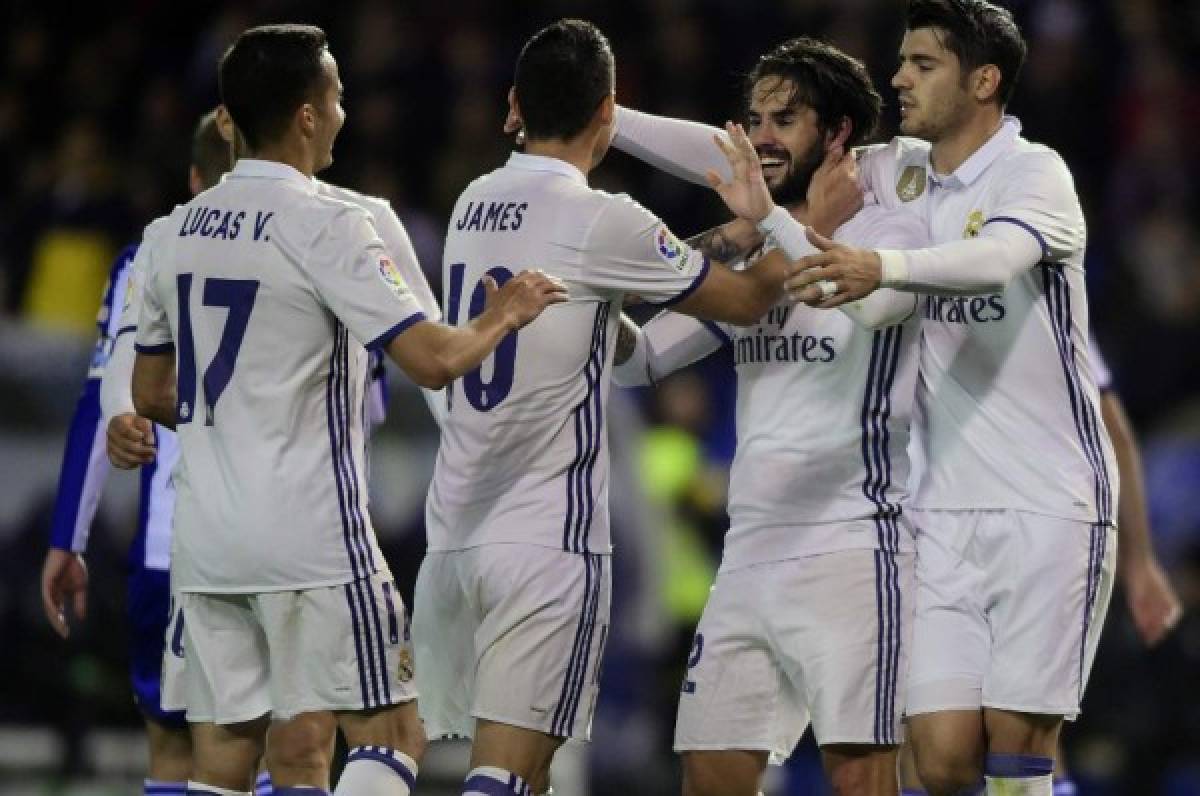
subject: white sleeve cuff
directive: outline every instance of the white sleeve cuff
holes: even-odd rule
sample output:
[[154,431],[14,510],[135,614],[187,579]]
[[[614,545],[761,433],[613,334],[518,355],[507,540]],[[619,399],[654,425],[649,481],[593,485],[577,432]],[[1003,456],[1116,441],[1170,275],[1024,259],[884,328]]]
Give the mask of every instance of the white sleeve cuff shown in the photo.
[[621,364],[614,365],[613,372],[613,380],[618,386],[627,387],[647,386],[653,384],[649,369],[649,359],[644,331],[638,326],[636,334],[636,340],[634,349],[630,356]]
[[890,250],[878,250],[882,265],[880,287],[887,288],[904,288],[909,280],[909,271],[905,255],[902,251]]
[[783,250],[789,259],[794,260],[817,253],[817,249],[807,240],[806,227],[794,218],[786,208],[778,205],[757,225],[759,230],[773,239],[776,245]]

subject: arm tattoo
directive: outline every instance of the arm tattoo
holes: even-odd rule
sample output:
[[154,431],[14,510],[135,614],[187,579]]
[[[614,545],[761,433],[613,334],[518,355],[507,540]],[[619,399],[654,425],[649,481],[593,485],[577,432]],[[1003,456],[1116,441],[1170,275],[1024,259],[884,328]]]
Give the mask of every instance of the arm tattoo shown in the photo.
[[614,358],[614,365],[620,365],[626,362],[634,352],[636,345],[638,329],[634,322],[623,314],[620,320]]
[[688,244],[704,253],[709,259],[725,263],[732,263],[745,257],[753,247],[739,243],[732,238],[727,228],[736,221],[728,224],[718,226],[687,239]]

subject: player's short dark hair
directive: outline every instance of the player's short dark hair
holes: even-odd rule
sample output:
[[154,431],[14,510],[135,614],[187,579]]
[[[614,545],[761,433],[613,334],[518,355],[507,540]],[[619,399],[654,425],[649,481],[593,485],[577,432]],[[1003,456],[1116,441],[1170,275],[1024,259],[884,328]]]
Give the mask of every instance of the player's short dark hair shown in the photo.
[[995,65],[1002,75],[997,95],[1001,107],[1006,106],[1012,96],[1027,53],[1027,45],[1010,11],[985,0],[909,0],[906,25],[909,31],[924,28],[936,28],[942,31],[942,45],[956,55],[965,73],[988,64]]
[[585,129],[602,101],[614,91],[614,58],[608,40],[596,26],[584,20],[562,19],[538,31],[523,46],[516,65],[514,87],[527,138],[569,140]]
[[756,83],[767,77],[791,81],[793,91],[788,104],[799,104],[813,109],[817,115],[819,128],[824,132],[834,128],[844,118],[848,118],[853,126],[846,147],[856,146],[866,142],[874,133],[878,124],[882,102],[863,63],[829,44],[807,37],[798,37],[782,43],[761,57],[747,76],[745,88],[747,106]]
[[242,32],[222,57],[219,66],[219,82],[221,98],[251,150],[257,150],[265,143],[277,140],[285,133],[295,111],[318,93],[324,75],[321,59],[327,45],[326,35],[320,28],[308,25],[280,24],[255,27]]
[[206,189],[216,184],[232,165],[231,145],[222,138],[216,120],[216,111],[214,110],[203,115],[197,124],[192,136],[191,151],[191,165],[196,168]]

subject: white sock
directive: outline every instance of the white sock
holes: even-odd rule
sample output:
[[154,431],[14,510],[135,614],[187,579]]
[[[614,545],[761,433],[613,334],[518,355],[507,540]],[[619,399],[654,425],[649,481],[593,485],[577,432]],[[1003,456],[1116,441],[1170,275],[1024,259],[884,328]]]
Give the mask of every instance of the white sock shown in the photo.
[[461,796],[533,796],[532,790],[527,782],[516,774],[497,767],[484,766],[473,769],[467,775]]
[[410,796],[415,785],[418,768],[417,763],[408,755],[395,749],[382,746],[357,746],[349,750],[346,763],[334,792],[335,796]]
[[217,786],[190,780],[188,780],[186,788],[187,796],[253,796],[252,791],[240,791],[222,788]]
[[1053,796],[1053,779],[1052,775],[1031,777],[995,777],[985,776],[987,796]]
[[185,781],[165,781],[149,779],[145,779],[143,786],[143,796],[186,796],[188,783]]

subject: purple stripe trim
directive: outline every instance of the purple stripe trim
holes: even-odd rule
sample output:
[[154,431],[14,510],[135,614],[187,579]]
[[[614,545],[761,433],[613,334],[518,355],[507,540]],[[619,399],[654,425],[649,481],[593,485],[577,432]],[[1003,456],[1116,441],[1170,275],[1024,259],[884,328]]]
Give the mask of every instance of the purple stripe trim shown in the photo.
[[114,336],[114,339],[119,338],[121,335],[132,332],[136,332],[138,326],[134,325],[131,325],[119,328]]
[[318,796],[322,794],[329,796],[329,791],[315,786],[298,785],[278,788],[274,788],[270,791],[277,796]]
[[160,355],[174,352],[176,346],[172,341],[167,343],[148,345],[137,343],[134,344],[135,351],[142,354],[151,355]]
[[354,634],[356,661],[360,682],[360,687],[364,708],[373,707],[369,689],[366,671],[363,665],[363,647],[359,624],[358,614],[355,604],[351,584],[344,584],[344,590],[351,617],[351,626]]
[[732,338],[717,324],[708,320],[700,319],[701,324],[719,339],[723,345],[732,343]]
[[345,326],[339,326],[340,351],[339,356],[338,408],[340,450],[339,454],[342,465],[343,477],[346,483],[347,507],[351,522],[351,537],[357,550],[360,569],[354,573],[360,577],[374,572],[376,568],[371,547],[366,541],[365,524],[362,516],[358,474],[355,466],[353,446],[351,441],[350,400],[349,382],[351,376],[348,352],[349,334]]
[[551,734],[563,737],[569,736],[571,708],[574,697],[575,683],[580,668],[585,669],[589,651],[587,637],[589,621],[594,620],[591,610],[591,598],[593,590],[592,556],[585,553],[582,557],[585,578],[584,583],[585,597],[578,624],[560,696],[551,725]]
[[577,552],[587,552],[591,527],[594,519],[594,511],[595,497],[593,489],[593,475],[597,459],[604,444],[604,392],[602,386],[603,372],[608,353],[607,344],[607,330],[610,304],[604,303],[598,316],[599,341],[593,350],[594,364],[594,388],[591,395],[595,420],[595,428],[592,435],[590,456],[586,464],[586,473],[584,477],[585,494],[587,505],[587,513],[581,529],[581,536],[577,541]]
[[580,665],[569,717],[567,721],[564,735],[568,735],[575,724],[585,685],[587,680],[586,676],[588,663],[591,658],[591,652],[598,613],[599,598],[603,576],[603,559],[598,556],[584,553],[595,565],[595,573],[592,592],[590,594],[590,609],[582,660]]
[[697,290],[707,276],[711,266],[710,260],[707,255],[702,255],[703,259],[702,265],[700,271],[689,286],[672,298],[662,302],[652,302],[648,301],[647,303],[665,308],[675,305],[681,302]]
[[[416,777],[402,762],[383,751],[377,751],[375,747],[356,747],[350,751],[347,757],[347,765],[356,760],[370,760],[384,764],[390,768],[406,783],[410,790],[415,789]],[[380,750],[386,747],[379,747]]]
[[1052,758],[1028,755],[1004,754],[988,754],[985,759],[985,774],[992,777],[1013,778],[1023,778],[1047,776],[1052,774],[1054,767],[1054,762]]
[[374,351],[382,348],[413,325],[419,322],[427,320],[426,315],[422,312],[418,311],[402,321],[393,326],[366,345],[365,348],[370,351]]
[[[375,702],[372,708],[385,704],[381,693],[380,684],[381,680],[386,679],[386,671],[379,671],[376,667],[376,651],[372,643],[372,632],[371,617],[372,613],[368,607],[366,599],[363,594],[363,587],[364,579],[359,579],[352,583],[361,618],[360,622],[363,636],[363,644],[365,651],[366,669],[369,673],[369,679]],[[367,590],[371,591],[368,583]],[[363,665],[360,659],[359,666]]]
[[482,794],[486,796],[525,796],[504,783],[482,775],[475,775],[466,780],[463,787],[463,794]]
[[341,328],[339,323],[335,329],[326,387],[327,428],[330,445],[330,453],[343,530],[344,542],[353,576],[357,578],[360,574],[354,548],[350,515],[347,510],[345,491],[346,491],[339,454],[340,448],[340,440],[338,432],[341,426],[338,415],[337,388],[340,360],[339,355]]
[[996,222],[1013,224],[1023,229],[1031,234],[1039,245],[1044,258],[1050,258],[1050,250],[1044,238],[1041,233],[1028,223],[1019,219],[1008,216],[997,216],[985,221],[984,226]]

